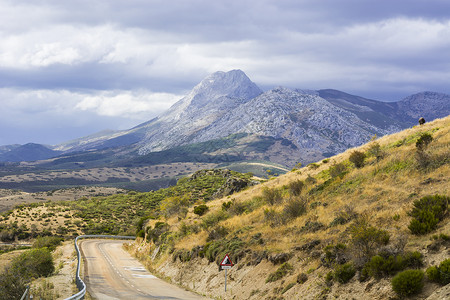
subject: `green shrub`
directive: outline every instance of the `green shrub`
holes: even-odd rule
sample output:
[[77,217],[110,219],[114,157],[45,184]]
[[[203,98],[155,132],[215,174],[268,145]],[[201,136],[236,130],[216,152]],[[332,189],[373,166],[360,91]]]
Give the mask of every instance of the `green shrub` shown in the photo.
[[397,255],[393,255],[385,256],[377,255],[372,257],[369,262],[366,263],[364,267],[364,274],[378,278],[385,276],[393,275],[400,271],[404,270],[408,268],[420,268],[423,264],[423,257],[421,253],[416,251],[414,252],[408,252],[403,254]]
[[254,198],[244,201],[235,201],[233,198],[233,201],[226,202],[222,204],[222,210],[226,211],[232,215],[240,215],[244,213],[249,213],[262,206],[264,203],[261,197],[252,197]]
[[433,139],[430,133],[422,133],[421,135],[416,142],[416,160],[420,168],[424,169],[430,165],[431,160],[429,155],[425,151],[428,146],[432,141]]
[[433,138],[431,134],[429,133],[422,133],[416,142],[416,147],[418,151],[422,151],[426,149],[428,145],[432,142]]
[[374,143],[371,143],[369,148],[367,152],[371,155],[375,157],[377,160],[378,161],[382,159],[384,155],[383,150],[382,152],[380,145],[376,142],[372,142]]
[[154,242],[152,243],[158,243],[160,240],[160,236],[169,231],[170,227],[167,223],[163,222],[156,222],[153,229],[149,228],[147,228],[147,240],[152,241]]
[[205,214],[209,209],[207,205],[203,204],[202,205],[194,206],[194,208],[193,212],[198,215],[201,216]]
[[407,270],[399,273],[393,278],[391,282],[393,290],[400,296],[402,297],[414,295],[420,293],[423,287],[424,283],[424,272],[421,270]]
[[12,265],[12,269],[25,278],[33,278],[46,277],[50,275],[54,272],[55,268],[52,255],[48,248],[42,248],[38,249],[34,249],[27,251],[23,253],[18,257],[13,260]]
[[292,282],[290,283],[285,287],[282,289],[281,294],[284,294],[285,293],[294,286],[295,286],[296,282]]
[[52,236],[46,236],[44,237],[38,237],[34,242],[32,247],[35,248],[42,248],[47,247],[50,251],[54,251],[56,248],[56,247],[60,245],[63,239],[58,237]]
[[426,274],[429,280],[436,282],[440,282],[440,273],[438,267],[434,266],[432,266],[428,268],[427,267]]
[[428,277],[431,281],[434,281],[441,284],[442,285],[446,285],[450,283],[450,258],[441,262],[439,266],[438,267],[434,266],[430,267],[426,270],[426,273]]
[[335,219],[331,222],[330,223],[330,227],[345,224],[349,222],[353,219],[357,217],[357,213],[355,212],[353,207],[348,205],[344,205],[342,208],[337,211]]
[[186,197],[169,197],[160,202],[160,209],[163,214],[167,217],[169,217],[173,215],[181,212],[181,210],[189,205],[189,199]]
[[297,283],[301,284],[305,283],[308,279],[308,277],[306,273],[300,273],[299,275],[298,273],[297,280],[296,278]]
[[362,152],[356,150],[352,152],[349,157],[350,162],[352,162],[356,168],[362,168],[364,165],[365,158],[365,154]]
[[213,227],[217,225],[220,221],[226,220],[229,216],[225,211],[221,210],[215,212],[211,212],[203,217],[202,220],[201,227],[206,230],[208,230]]
[[269,275],[266,280],[266,283],[273,282],[278,280],[282,278],[287,275],[287,274],[293,270],[293,266],[290,264],[286,262],[285,262],[274,272],[270,274]]
[[9,268],[5,268],[0,274],[0,299],[9,300],[14,300],[21,299],[22,296],[27,287],[28,283],[26,279],[22,277],[19,273],[14,271]]
[[334,277],[339,283],[344,284],[351,280],[352,279],[356,273],[356,269],[354,267],[352,263],[345,263],[347,264],[337,265],[334,270]]
[[408,227],[412,233],[417,235],[429,233],[437,228],[437,224],[444,219],[448,211],[448,207],[449,197],[440,195],[429,195],[422,198],[413,202],[414,206],[410,214],[413,218],[410,223]]

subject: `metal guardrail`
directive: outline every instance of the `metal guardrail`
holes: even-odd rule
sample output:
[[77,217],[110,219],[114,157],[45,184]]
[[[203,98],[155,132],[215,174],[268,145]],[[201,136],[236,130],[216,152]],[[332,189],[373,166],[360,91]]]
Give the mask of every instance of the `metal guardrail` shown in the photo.
[[27,288],[24,293],[20,300],[30,299],[29,290],[30,292],[30,288],[28,285]]
[[77,237],[76,238],[74,243],[75,245],[75,250],[76,248],[78,262],[77,266],[76,275],[75,279],[77,287],[79,291],[78,293],[71,296],[71,297],[64,299],[67,300],[74,300],[83,299],[86,293],[86,286],[82,279],[80,277],[81,256],[79,248],[77,244],[78,239],[91,238],[97,238],[118,239],[135,239],[135,237],[133,236],[122,236],[100,235],[82,235]]

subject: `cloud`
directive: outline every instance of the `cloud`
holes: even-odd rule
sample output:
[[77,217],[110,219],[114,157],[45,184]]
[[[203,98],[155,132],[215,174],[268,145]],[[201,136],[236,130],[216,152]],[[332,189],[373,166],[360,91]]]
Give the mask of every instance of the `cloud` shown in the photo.
[[[450,1],[438,0],[361,1],[357,0],[261,0],[256,3],[252,0],[209,1],[205,0],[182,1],[144,0],[125,1],[51,0],[0,0],[0,99],[7,117],[0,121],[2,131],[23,128],[22,134],[26,135],[26,127],[37,136],[36,130],[41,127],[44,132],[60,127],[81,135],[106,128],[121,129],[149,119],[162,112],[210,73],[220,70],[242,69],[252,80],[265,89],[280,85],[308,89],[333,88],[377,99],[396,100],[413,93],[424,90],[447,92],[450,79],[450,30]],[[62,129],[51,137],[46,133],[40,135],[47,140],[60,141],[65,137]]]
[[24,143],[32,141],[42,143],[55,144],[106,129],[128,129],[157,116],[169,108],[176,101],[182,96],[165,93],[154,93],[150,91],[143,90],[131,92],[127,91],[116,91],[102,92],[96,91],[74,92],[67,90],[20,90],[3,87],[0,91],[0,98],[2,102],[2,117],[0,121],[2,132],[0,143]]
[[79,109],[85,111],[90,111],[102,116],[119,117],[117,116],[139,120],[151,119],[149,116],[155,116],[165,111],[182,96],[165,93],[131,92],[123,92],[106,92],[91,96],[85,96],[81,101],[76,104],[75,109]]

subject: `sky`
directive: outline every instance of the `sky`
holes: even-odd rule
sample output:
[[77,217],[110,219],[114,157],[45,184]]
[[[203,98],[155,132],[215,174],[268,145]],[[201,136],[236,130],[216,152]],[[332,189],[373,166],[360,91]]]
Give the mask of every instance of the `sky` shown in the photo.
[[185,95],[204,78],[213,72],[241,69],[264,91],[279,86],[306,89],[332,88],[375,100],[396,101],[420,91],[450,92],[450,1],[444,0],[216,0],[35,0],[0,0],[0,145],[21,144],[32,142],[53,145],[108,129],[119,130],[131,128],[160,114]]

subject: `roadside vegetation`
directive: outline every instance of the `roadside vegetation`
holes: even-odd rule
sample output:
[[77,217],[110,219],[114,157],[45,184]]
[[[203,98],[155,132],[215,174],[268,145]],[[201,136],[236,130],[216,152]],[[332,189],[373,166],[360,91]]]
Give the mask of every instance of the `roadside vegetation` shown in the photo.
[[[4,267],[0,272],[0,299],[11,300],[20,299],[30,283],[36,279],[50,276],[54,274],[56,269],[54,262],[52,251],[54,251],[57,246],[61,244],[62,239],[55,237],[40,237],[35,240],[32,248],[24,251],[13,259],[11,263]],[[42,295],[42,291],[33,291],[35,296]],[[49,296],[49,289],[46,289],[46,295]],[[50,298],[45,299],[54,299],[52,294]]]

